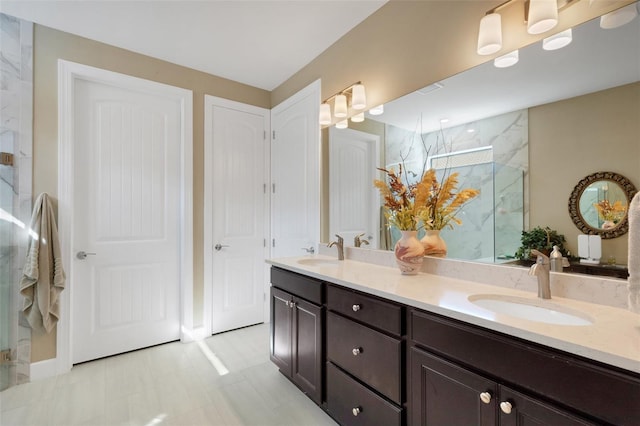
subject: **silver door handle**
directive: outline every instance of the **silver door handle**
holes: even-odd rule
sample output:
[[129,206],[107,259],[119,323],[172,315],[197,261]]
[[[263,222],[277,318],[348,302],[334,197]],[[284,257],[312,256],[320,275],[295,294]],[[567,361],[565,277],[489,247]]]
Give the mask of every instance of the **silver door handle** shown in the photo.
[[85,260],[89,255],[96,255],[96,253],[92,253],[83,251],[78,251],[76,255],[77,259],[81,260]]
[[231,247],[228,245],[222,245],[218,243],[218,244],[215,245],[214,248],[216,251],[220,251],[223,247]]

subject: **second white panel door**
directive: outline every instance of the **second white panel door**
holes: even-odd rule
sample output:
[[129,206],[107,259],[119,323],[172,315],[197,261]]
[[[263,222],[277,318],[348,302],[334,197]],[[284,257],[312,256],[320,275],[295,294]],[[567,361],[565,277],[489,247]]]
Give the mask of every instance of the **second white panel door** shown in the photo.
[[211,167],[209,189],[211,218],[205,218],[211,222],[211,247],[206,247],[206,255],[211,257],[212,313],[212,332],[217,333],[263,322],[266,260],[267,202],[266,183],[268,179],[266,172],[268,111],[219,100],[207,96],[207,129],[210,133],[206,139],[210,145],[206,151],[211,154],[204,167]]

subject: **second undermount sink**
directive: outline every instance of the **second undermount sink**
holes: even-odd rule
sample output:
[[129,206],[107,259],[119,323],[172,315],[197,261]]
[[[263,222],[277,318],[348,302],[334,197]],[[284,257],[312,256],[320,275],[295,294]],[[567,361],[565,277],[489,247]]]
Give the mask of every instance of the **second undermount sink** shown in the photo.
[[336,259],[309,258],[308,258],[307,258],[297,260],[297,263],[307,266],[338,266],[340,263],[340,261]]
[[486,294],[468,296],[468,300],[479,307],[498,313],[535,322],[560,325],[579,326],[584,326],[593,324],[593,320],[586,314],[563,306],[558,305],[546,300],[525,298],[510,296]]

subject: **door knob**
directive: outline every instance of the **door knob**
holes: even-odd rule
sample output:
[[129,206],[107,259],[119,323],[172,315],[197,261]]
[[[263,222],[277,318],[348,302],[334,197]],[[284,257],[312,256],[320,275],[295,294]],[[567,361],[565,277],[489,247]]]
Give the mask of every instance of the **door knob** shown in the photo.
[[228,245],[222,245],[218,243],[218,244],[215,245],[214,248],[216,251],[220,251],[222,248],[227,247],[231,247]]
[[76,255],[77,259],[81,260],[85,260],[89,255],[96,255],[96,253],[92,253],[83,251],[78,251]]

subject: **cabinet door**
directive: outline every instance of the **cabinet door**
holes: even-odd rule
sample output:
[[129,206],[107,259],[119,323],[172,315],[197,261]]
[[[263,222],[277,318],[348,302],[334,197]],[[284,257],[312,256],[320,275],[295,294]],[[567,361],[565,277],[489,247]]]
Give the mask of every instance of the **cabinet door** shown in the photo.
[[[414,426],[423,425],[436,426],[445,425],[449,426],[464,425],[496,425],[496,405],[495,401],[498,385],[492,381],[418,349],[412,348],[410,354],[409,382],[411,387],[409,393],[409,423]],[[480,398],[482,394],[485,402]]]
[[572,415],[558,408],[535,399],[503,386],[500,387],[500,426],[523,426],[556,425],[570,426],[579,425],[593,425],[593,424]]
[[308,396],[318,404],[322,403],[322,373],[323,365],[322,334],[323,330],[322,325],[323,308],[294,297],[293,310],[293,339],[292,343],[293,369],[292,379]]
[[271,286],[271,322],[270,345],[270,358],[273,363],[276,364],[282,373],[290,377],[293,371],[292,364],[292,346],[291,342],[292,334],[292,313],[291,304],[293,297],[288,293]]

